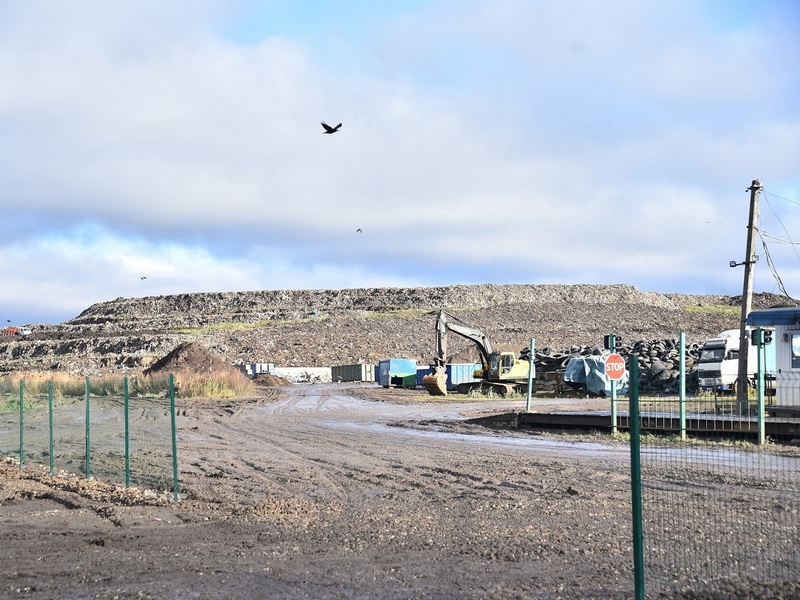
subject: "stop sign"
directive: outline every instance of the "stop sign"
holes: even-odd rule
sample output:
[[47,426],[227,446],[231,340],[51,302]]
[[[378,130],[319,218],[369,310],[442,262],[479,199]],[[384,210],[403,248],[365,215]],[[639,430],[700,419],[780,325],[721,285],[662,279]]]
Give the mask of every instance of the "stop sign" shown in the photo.
[[623,376],[626,370],[625,360],[618,354],[612,352],[605,360],[605,372],[609,379],[616,381],[620,380]]

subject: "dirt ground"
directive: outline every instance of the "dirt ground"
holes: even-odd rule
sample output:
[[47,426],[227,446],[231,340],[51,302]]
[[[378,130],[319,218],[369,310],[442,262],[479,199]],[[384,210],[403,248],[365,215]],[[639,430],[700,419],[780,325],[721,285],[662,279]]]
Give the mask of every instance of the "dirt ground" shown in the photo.
[[[50,477],[43,468],[28,464],[22,472],[10,457],[0,463],[0,597],[5,598],[447,598],[583,598],[618,599],[633,597],[628,444],[486,429],[465,423],[465,419],[524,408],[524,400],[474,401],[434,400],[423,392],[328,384],[259,389],[259,397],[246,401],[182,401],[179,406],[180,503],[162,490],[125,489],[73,476]],[[603,400],[537,400],[536,410],[602,408]]]

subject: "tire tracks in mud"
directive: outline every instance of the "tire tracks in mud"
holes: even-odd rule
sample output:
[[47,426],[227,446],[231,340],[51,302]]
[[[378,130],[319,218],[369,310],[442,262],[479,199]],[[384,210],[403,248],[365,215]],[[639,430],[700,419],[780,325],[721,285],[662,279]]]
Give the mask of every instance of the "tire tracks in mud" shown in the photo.
[[455,499],[504,501],[529,504],[532,497],[542,501],[558,502],[585,483],[576,474],[574,484],[550,490],[543,479],[561,474],[569,477],[571,457],[560,457],[557,449],[544,454],[521,443],[505,444],[502,437],[483,439],[478,436],[389,427],[389,423],[424,416],[454,415],[453,407],[386,404],[352,397],[339,387],[320,385],[292,387],[270,402],[247,405],[198,421],[197,429],[184,439],[183,460],[194,468],[183,472],[181,478],[188,497],[222,505],[256,505],[269,497],[304,498],[338,512],[370,501],[439,504]]
[[[576,597],[563,587],[584,591],[619,586],[611,577],[625,576],[630,537],[625,502],[630,496],[624,465],[611,451],[608,461],[565,445],[537,446],[523,435],[493,432],[461,422],[487,406],[425,402],[352,397],[346,386],[304,385],[244,401],[181,401],[178,420],[181,503],[173,506],[168,498],[158,507],[123,507],[105,500],[79,503],[92,511],[66,511],[78,525],[68,537],[57,536],[60,570],[71,573],[76,569],[75,549],[94,552],[102,543],[119,554],[96,554],[103,560],[101,572],[115,576],[114,588],[142,590],[154,580],[180,596],[190,590],[207,596],[212,575],[245,584],[245,597],[262,597],[270,589],[275,597],[497,598],[524,597]],[[53,553],[53,536],[26,539],[24,568],[35,565],[44,548]],[[110,596],[107,589],[78,587],[74,596]],[[158,557],[145,572],[139,568],[141,556]],[[21,529],[7,527],[6,539],[14,539]],[[322,588],[316,582],[338,582],[337,587]],[[58,526],[59,513],[50,517],[49,527]],[[419,423],[436,421],[434,429]],[[509,408],[494,402],[498,412]],[[442,427],[453,420],[455,428]],[[599,593],[588,597],[612,597]]]

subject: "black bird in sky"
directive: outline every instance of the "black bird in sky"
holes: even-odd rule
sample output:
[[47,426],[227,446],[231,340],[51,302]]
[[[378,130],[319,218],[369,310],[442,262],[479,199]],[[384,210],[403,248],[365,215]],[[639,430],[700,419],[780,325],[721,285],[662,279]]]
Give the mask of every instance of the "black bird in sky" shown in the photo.
[[359,233],[363,233],[361,228],[360,228],[356,230],[358,234]]
[[342,124],[343,123],[340,123],[334,127],[332,127],[327,124],[323,121],[321,121],[321,124],[325,130],[322,134],[331,134],[335,133],[341,128]]

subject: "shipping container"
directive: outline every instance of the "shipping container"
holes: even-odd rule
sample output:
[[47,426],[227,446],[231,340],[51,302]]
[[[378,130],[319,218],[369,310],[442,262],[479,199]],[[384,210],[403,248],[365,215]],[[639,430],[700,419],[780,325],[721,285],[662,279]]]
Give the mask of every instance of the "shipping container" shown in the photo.
[[[483,369],[481,363],[454,363],[445,365],[447,378],[446,389],[449,391],[455,390],[458,384],[480,380],[474,376],[475,371]],[[418,386],[422,386],[422,378],[427,375],[433,372],[433,366],[424,367],[418,368],[416,380]]]
[[274,363],[246,363],[244,373],[249,377],[253,378],[259,375],[263,375],[272,374],[275,367]]
[[414,387],[416,384],[417,365],[415,360],[402,358],[392,358],[379,361],[378,368],[378,383],[384,387],[396,386],[399,387]]
[[376,381],[376,366],[372,364],[356,363],[358,364],[335,366],[331,368],[333,382],[372,382]]

